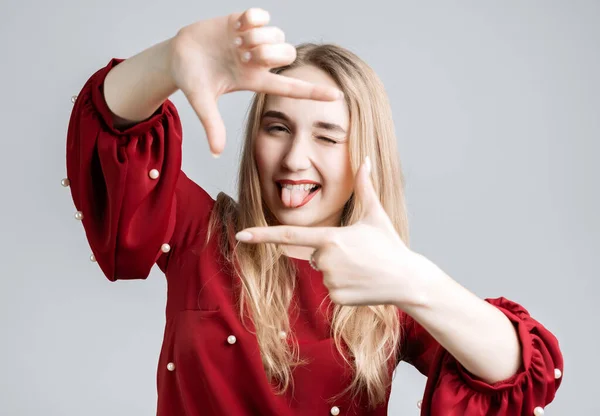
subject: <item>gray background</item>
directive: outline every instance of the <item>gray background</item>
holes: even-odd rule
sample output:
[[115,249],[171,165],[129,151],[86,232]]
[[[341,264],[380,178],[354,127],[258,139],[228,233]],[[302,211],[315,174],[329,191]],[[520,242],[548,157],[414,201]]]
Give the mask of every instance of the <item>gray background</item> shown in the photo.
[[[59,185],[65,174],[65,138],[73,94],[77,94],[88,77],[114,57],[126,58],[174,34],[179,28],[194,21],[257,6],[270,10],[273,24],[283,28],[290,42],[332,41],[350,48],[371,64],[386,84],[393,107],[401,157],[406,175],[413,248],[433,260],[455,279],[482,297],[504,296],[521,303],[559,338],[565,360],[564,382],[546,415],[591,414],[598,412],[598,295],[597,266],[600,232],[598,186],[600,83],[600,1],[409,2],[315,1],[211,2],[197,1],[81,0],[4,2],[0,14],[0,39],[2,52],[0,113],[3,137],[0,167],[5,191],[0,205],[1,239],[0,323],[1,327],[0,415],[149,415],[155,413],[155,375],[164,322],[165,280],[156,266],[147,281],[110,283],[88,258],[90,251],[80,222],[73,219],[74,208],[69,191]],[[184,128],[184,170],[214,197],[221,190],[233,195],[242,123],[251,95],[245,92],[226,96],[219,102],[228,128],[228,143],[222,159],[211,159],[202,127],[180,92],[171,97],[180,111]],[[406,364],[401,364],[394,383],[389,414],[417,415],[416,402],[422,395],[426,379]]]

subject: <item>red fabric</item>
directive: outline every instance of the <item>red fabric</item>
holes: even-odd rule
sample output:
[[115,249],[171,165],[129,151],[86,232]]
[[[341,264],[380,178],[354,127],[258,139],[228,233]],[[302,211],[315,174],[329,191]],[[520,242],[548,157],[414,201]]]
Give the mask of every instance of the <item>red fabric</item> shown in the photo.
[[562,377],[555,379],[555,369],[563,370],[563,359],[557,339],[541,324],[531,317],[527,310],[520,305],[504,298],[485,299],[504,313],[516,327],[522,349],[522,364],[520,370],[513,377],[491,385],[472,375],[456,360],[420,325],[409,316],[404,314],[404,329],[406,333],[405,361],[411,363],[423,374],[428,376],[422,406],[422,415],[460,416],[465,415],[533,415],[536,407],[544,407],[554,399],[556,391],[562,382]]
[[[314,271],[305,260],[292,259],[298,267],[298,289],[295,296],[300,308],[291,320],[293,333],[298,339],[302,356],[313,362],[294,371],[295,389],[282,396],[275,395],[265,375],[256,339],[239,321],[235,305],[234,277],[228,271],[213,239],[208,246],[203,244],[214,199],[181,171],[182,129],[176,107],[168,99],[149,119],[122,131],[114,127],[102,90],[105,75],[123,59],[113,59],[86,82],[75,103],[69,124],[67,140],[67,172],[76,209],[83,212],[83,228],[103,274],[111,281],[122,279],[145,279],[155,262],[166,275],[168,289],[165,333],[157,371],[157,414],[162,416],[231,415],[326,415],[337,405],[340,415],[387,415],[387,402],[373,411],[367,410],[364,401],[352,401],[348,395],[334,402],[327,400],[349,386],[351,376],[335,349],[327,324],[317,311],[327,294],[321,273]],[[562,379],[554,380],[554,369],[563,365],[557,339],[520,306],[505,299],[489,300],[515,323],[523,349],[523,369],[512,378],[492,386],[476,379],[436,343],[428,333],[407,315],[399,311],[405,326],[402,359],[416,366],[428,379],[421,415],[532,415],[534,406],[544,406],[552,400]],[[157,179],[149,178],[151,168],[161,172]],[[163,242],[172,247],[167,254],[161,251]],[[232,334],[237,341],[232,344],[227,341]],[[172,372],[168,368],[169,363],[176,365]]]

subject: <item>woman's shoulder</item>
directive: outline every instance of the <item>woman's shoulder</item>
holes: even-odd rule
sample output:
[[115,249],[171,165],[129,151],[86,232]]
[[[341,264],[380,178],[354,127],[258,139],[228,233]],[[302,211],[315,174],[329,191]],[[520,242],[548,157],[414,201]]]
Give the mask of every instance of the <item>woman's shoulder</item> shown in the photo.
[[177,182],[175,194],[176,213],[177,219],[176,223],[175,238],[185,244],[190,244],[197,238],[207,234],[213,215],[216,223],[221,223],[225,220],[222,217],[231,211],[231,204],[235,205],[237,210],[237,203],[228,195],[222,192],[218,194],[216,198],[212,197],[203,186],[200,185],[192,179],[181,169]]
[[213,205],[215,200],[204,188],[192,179],[182,170],[179,173],[176,189],[177,197],[183,202],[196,203],[200,202],[201,203]]
[[204,188],[192,179],[183,171],[180,171],[176,186],[175,195],[175,199],[178,227],[187,229],[193,224],[204,226],[209,220],[211,213],[215,206],[216,201]]

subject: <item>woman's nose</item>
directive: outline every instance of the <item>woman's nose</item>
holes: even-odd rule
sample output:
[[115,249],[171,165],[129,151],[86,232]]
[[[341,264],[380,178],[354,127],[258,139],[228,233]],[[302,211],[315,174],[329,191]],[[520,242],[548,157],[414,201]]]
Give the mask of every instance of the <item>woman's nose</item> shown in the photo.
[[283,159],[283,163],[284,167],[291,171],[296,171],[308,169],[311,165],[310,157],[312,150],[310,144],[310,139],[296,135],[292,140]]

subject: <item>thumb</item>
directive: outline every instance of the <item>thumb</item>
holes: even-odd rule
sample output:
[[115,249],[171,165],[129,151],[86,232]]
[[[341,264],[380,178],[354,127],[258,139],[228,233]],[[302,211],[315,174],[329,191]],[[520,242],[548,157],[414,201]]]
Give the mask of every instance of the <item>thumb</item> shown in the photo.
[[366,216],[380,205],[379,198],[374,188],[371,177],[371,172],[372,168],[369,156],[366,156],[362,164],[357,173],[355,181],[355,191],[356,197],[363,209],[363,216]]
[[219,111],[216,101],[208,94],[200,94],[190,93],[185,95],[205,129],[211,153],[216,157],[220,155],[224,149],[226,140],[226,132],[224,123]]

